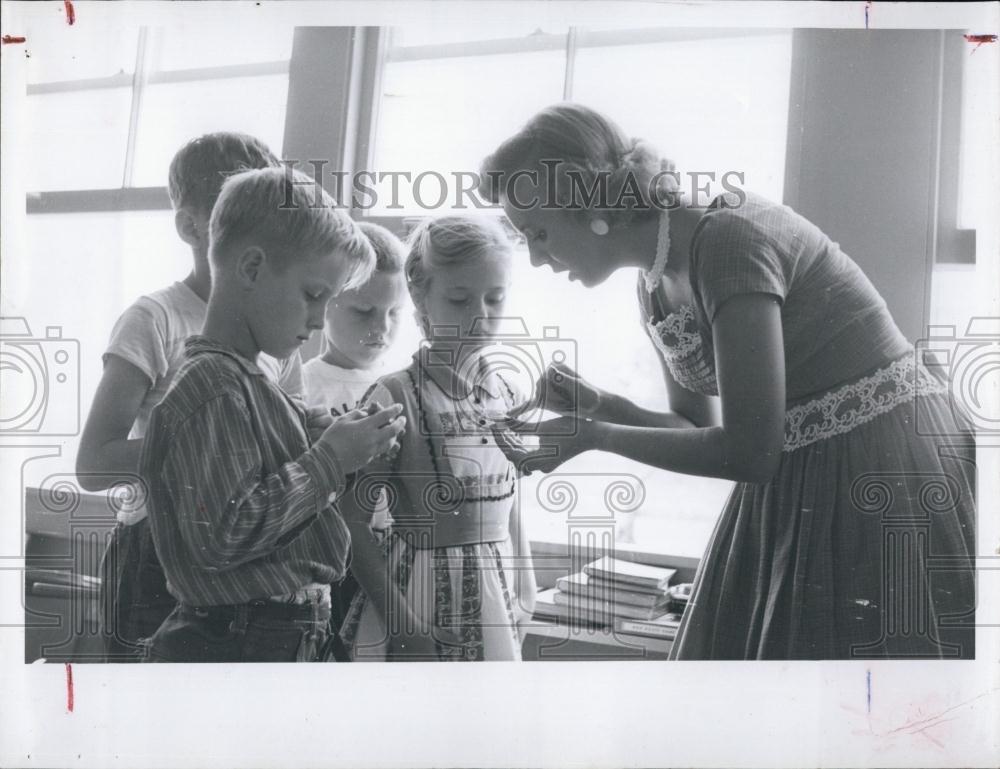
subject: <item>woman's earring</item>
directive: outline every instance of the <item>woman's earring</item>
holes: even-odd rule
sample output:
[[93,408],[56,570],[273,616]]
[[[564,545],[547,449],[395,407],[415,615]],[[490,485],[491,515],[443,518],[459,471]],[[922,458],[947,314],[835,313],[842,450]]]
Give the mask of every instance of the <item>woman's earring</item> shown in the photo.
[[600,219],[593,219],[590,223],[590,227],[593,233],[599,236],[604,236],[608,234],[609,228],[607,221]]

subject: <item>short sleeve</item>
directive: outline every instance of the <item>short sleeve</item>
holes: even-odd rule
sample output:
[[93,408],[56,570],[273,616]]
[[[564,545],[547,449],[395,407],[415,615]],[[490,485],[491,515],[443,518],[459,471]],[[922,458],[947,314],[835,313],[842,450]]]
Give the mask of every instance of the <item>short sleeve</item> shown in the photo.
[[721,210],[707,212],[695,235],[692,250],[691,281],[697,296],[702,304],[709,323],[713,321],[720,307],[730,298],[737,295],[760,293],[772,295],[783,303],[788,291],[790,265],[782,260],[774,238],[751,216],[732,210]]
[[169,367],[168,352],[166,348],[166,333],[159,320],[159,316],[154,305],[141,298],[128,308],[119,318],[112,331],[110,340],[102,359],[106,364],[109,355],[114,355],[133,365],[145,374],[153,385],[167,374]]

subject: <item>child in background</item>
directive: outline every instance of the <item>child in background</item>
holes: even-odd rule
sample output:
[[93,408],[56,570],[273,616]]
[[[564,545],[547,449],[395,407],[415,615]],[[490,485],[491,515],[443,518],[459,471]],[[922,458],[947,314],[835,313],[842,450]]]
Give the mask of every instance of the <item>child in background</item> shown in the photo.
[[[355,408],[364,394],[376,380],[399,329],[399,318],[407,299],[407,291],[403,271],[405,247],[390,231],[378,225],[363,222],[358,225],[375,251],[375,270],[366,284],[333,297],[327,305],[321,355],[303,364],[303,374],[307,404],[339,416]],[[349,572],[343,581],[333,587],[333,628],[339,628],[358,589],[353,573]],[[383,513],[372,519],[372,528],[381,531],[388,527],[389,521]]]
[[212,288],[203,334],[186,340],[186,359],[169,392],[153,411],[139,461],[140,474],[149,486],[150,521],[156,548],[178,605],[146,644],[151,661],[214,662],[314,661],[325,645],[330,615],[330,583],[344,577],[351,537],[329,495],[343,493],[347,476],[393,446],[405,423],[398,406],[319,419],[265,376],[256,363],[261,352],[280,358],[292,355],[315,329],[321,328],[328,299],[369,279],[375,257],[366,238],[328,195],[312,201],[313,180],[303,174],[274,168],[243,172],[227,180],[210,219]]
[[[183,360],[184,339],[201,332],[205,319],[211,279],[208,256],[210,214],[226,177],[241,170],[279,166],[279,161],[263,142],[251,136],[234,133],[211,133],[193,140],[176,153],[169,168],[168,190],[175,213],[176,233],[192,249],[193,271],[183,280],[137,300],[118,319],[103,357],[104,369],[81,440],[76,466],[80,486],[91,492],[134,481],[140,447],[153,407],[163,398]],[[137,492],[126,501],[101,563],[101,622],[107,661],[136,661],[137,640],[152,635],[177,603],[169,594],[152,543],[141,493]],[[301,361],[297,351],[286,362],[262,355],[259,366],[291,395],[302,396]]]
[[[354,602],[340,635],[355,659],[521,660],[519,624],[532,614],[536,589],[528,542],[517,505],[517,472],[497,446],[491,428],[521,402],[511,385],[489,361],[488,351],[502,319],[510,280],[511,245],[496,222],[446,216],[423,224],[413,235],[405,269],[408,286],[426,342],[407,369],[381,378],[361,405],[400,403],[409,426],[398,451],[379,458],[357,474],[352,491],[340,503],[353,537],[353,571],[363,590]],[[411,616],[430,627],[432,652],[428,657],[412,646],[412,638],[401,637]],[[388,538],[370,529],[371,515],[388,511],[393,522]]]
[[359,227],[371,243],[376,256],[375,270],[366,284],[335,296],[327,306],[321,355],[302,365],[306,400],[310,406],[323,406],[339,415],[355,408],[363,395],[379,376],[386,355],[395,341],[399,327],[399,319],[407,297],[406,283],[403,274],[404,245],[384,227],[370,223],[359,223]]

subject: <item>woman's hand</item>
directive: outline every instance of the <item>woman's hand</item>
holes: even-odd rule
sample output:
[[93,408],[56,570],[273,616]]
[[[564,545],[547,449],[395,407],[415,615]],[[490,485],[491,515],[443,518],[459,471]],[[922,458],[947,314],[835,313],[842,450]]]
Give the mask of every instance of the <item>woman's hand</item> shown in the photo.
[[569,366],[562,363],[551,363],[540,380],[536,382],[533,394],[528,400],[511,411],[511,417],[517,417],[536,408],[566,416],[597,418],[602,405],[608,400],[608,394],[588,382]]
[[[493,434],[498,446],[522,475],[527,475],[536,470],[546,473],[551,472],[568,460],[586,451],[598,448],[597,437],[599,423],[570,416],[564,416],[538,423],[523,422],[514,418],[493,424]],[[521,437],[521,433],[536,435],[538,439],[538,446],[528,446]]]

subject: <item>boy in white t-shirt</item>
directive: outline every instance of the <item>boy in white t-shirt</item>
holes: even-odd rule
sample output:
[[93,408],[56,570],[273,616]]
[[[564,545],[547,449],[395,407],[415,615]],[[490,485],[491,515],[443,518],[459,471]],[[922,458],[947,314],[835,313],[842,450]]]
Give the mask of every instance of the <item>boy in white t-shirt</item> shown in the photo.
[[399,320],[408,296],[402,268],[405,247],[390,231],[378,225],[363,222],[359,225],[376,252],[376,269],[369,281],[359,288],[343,292],[330,300],[326,310],[323,342],[320,355],[304,364],[303,369],[306,403],[311,406],[322,406],[338,415],[354,409],[362,397],[381,374],[385,357],[395,340],[399,329]]
[[[409,298],[403,271],[405,247],[390,231],[378,225],[362,222],[359,226],[372,245],[376,255],[376,267],[370,279],[359,288],[343,292],[329,301],[326,309],[323,343],[320,356],[306,362],[302,367],[307,405],[324,407],[336,416],[353,410],[383,372],[385,357],[397,337],[400,317]],[[349,570],[342,583],[333,586],[332,626],[337,632],[358,586]],[[391,521],[384,515],[375,514],[371,526],[377,530],[387,529]]]
[[[209,219],[224,180],[237,171],[281,165],[279,160],[260,140],[241,134],[215,132],[189,142],[172,159],[167,186],[175,212],[175,224],[179,237],[192,248],[193,269],[184,280],[138,299],[118,319],[103,357],[104,369],[81,440],[76,466],[80,486],[90,491],[100,491],[124,483],[135,483],[139,453],[152,408],[162,400],[184,358],[184,342],[188,337],[202,332],[211,285],[208,251]],[[177,603],[170,594],[153,545],[140,484],[134,484],[135,492],[120,514],[101,566],[101,621],[107,661],[135,661],[138,640],[152,635]],[[303,397],[301,361],[297,354],[283,362],[261,355],[260,367],[290,395]]]

